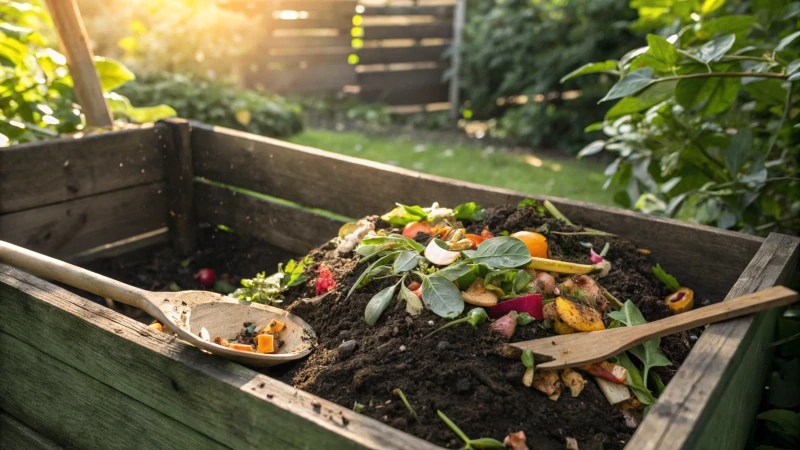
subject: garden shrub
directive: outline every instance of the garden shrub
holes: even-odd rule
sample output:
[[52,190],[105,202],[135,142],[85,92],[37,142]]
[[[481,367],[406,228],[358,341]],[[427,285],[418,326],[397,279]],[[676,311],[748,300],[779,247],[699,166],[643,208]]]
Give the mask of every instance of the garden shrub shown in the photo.
[[181,117],[267,136],[278,137],[294,134],[302,130],[301,106],[281,96],[239,89],[226,82],[207,79],[199,76],[164,73],[157,74],[144,74],[126,85],[119,91],[130,98],[134,103],[147,105],[158,102],[164,102],[172,106]]
[[[40,1],[30,3],[0,2],[0,147],[56,137],[65,133],[73,133],[85,129],[85,120],[75,100],[72,81],[63,55],[53,49],[55,39],[51,21]],[[96,57],[95,64],[103,89],[115,119],[139,123],[148,122],[175,115],[175,111],[165,105],[157,105],[146,108],[134,108],[126,97],[112,91],[134,78],[133,73],[120,63],[111,59]]]
[[800,229],[800,128],[798,121],[800,66],[800,3],[783,0],[726,2],[722,0],[689,1],[667,0],[636,0],[631,3],[640,10],[636,28],[659,27],[658,34],[646,35],[647,46],[631,51],[618,59],[583,65],[564,79],[583,74],[604,73],[619,79],[602,101],[616,100],[602,121],[588,128],[602,131],[606,137],[583,148],[580,157],[605,152],[616,156],[605,172],[609,177],[607,184],[619,189],[614,198],[621,204],[652,214],[689,219],[698,223],[759,234],[775,231],[797,234]]
[[[617,0],[473,0],[468,3],[460,76],[468,116],[479,119],[502,117],[498,123],[499,133],[526,145],[556,147],[573,154],[589,140],[582,131],[585,126],[602,118],[606,108],[595,104],[614,80],[605,74],[596,75],[591,79],[575,79],[564,85],[559,83],[559,78],[573,68],[600,55],[621,54],[635,46],[637,40],[628,30],[629,23],[637,16],[625,3]],[[497,105],[497,99],[524,95],[532,99],[523,105]],[[580,97],[570,100],[547,94],[572,90],[582,91]],[[544,97],[540,102],[532,101],[537,95]]]

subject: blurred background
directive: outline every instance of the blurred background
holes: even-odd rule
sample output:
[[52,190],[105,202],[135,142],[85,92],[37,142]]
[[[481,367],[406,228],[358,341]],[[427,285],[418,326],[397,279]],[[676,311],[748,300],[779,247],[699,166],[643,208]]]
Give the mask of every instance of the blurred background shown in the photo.
[[[761,235],[774,231],[796,234],[800,228],[798,96],[791,76],[800,69],[797,34],[800,4],[785,0],[305,0],[77,0],[106,94],[119,128],[175,115],[420,171],[529,193],[567,197]],[[0,1],[0,146],[103,130],[87,129],[43,1]],[[664,79],[598,102],[635,72]],[[681,79],[700,72],[711,74],[708,79]]]

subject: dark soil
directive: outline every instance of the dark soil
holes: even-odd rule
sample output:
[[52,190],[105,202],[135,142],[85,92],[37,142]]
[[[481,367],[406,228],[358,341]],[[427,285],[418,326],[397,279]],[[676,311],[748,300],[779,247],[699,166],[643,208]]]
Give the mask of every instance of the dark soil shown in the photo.
[[[311,324],[318,333],[318,347],[306,360],[272,369],[268,374],[299,388],[351,409],[356,402],[364,405],[363,414],[447,448],[460,448],[463,444],[435,413],[440,409],[472,438],[489,437],[501,440],[509,433],[524,430],[530,449],[564,449],[567,437],[576,439],[581,449],[621,449],[635,430],[626,426],[622,414],[611,407],[595,383],[590,381],[579,397],[573,399],[565,389],[555,403],[541,393],[522,384],[524,366],[517,360],[509,360],[496,354],[502,339],[487,332],[488,323],[480,324],[477,330],[466,324],[451,327],[426,340],[421,337],[447,322],[428,310],[413,318],[405,313],[405,305],[395,300],[372,328],[364,322],[364,309],[371,296],[397,281],[393,279],[375,280],[345,300],[346,293],[364,269],[354,252],[343,258],[332,257],[332,246],[324,246],[310,253],[316,263],[306,272],[312,281],[306,286],[289,292],[284,305]],[[546,234],[554,258],[589,264],[589,249],[580,243],[590,243],[599,251],[608,241],[611,247],[606,257],[612,263],[612,272],[599,282],[619,300],[633,300],[649,322],[672,314],[662,301],[669,291],[651,274],[652,261],[634,245],[618,237],[594,236],[561,236],[551,232],[578,230],[541,214],[534,208],[505,207],[492,209],[486,222],[467,224],[472,233],[487,226],[493,234],[535,229]],[[205,230],[199,249],[186,268],[169,248],[135,258],[117,258],[93,264],[89,268],[140,287],[159,290],[174,281],[184,289],[200,289],[191,274],[206,266],[234,282],[262,271],[273,272],[278,262],[290,256],[258,241],[217,231]],[[692,341],[688,333],[662,338],[661,349],[675,365],[655,370],[667,383],[689,352]],[[320,264],[332,271],[339,288],[314,305],[295,300],[316,296],[313,280]],[[537,322],[517,329],[514,341],[547,336],[554,333]],[[420,418],[415,422],[400,399],[392,392],[401,388]],[[339,345],[352,339],[358,342],[354,352],[338,352]]]

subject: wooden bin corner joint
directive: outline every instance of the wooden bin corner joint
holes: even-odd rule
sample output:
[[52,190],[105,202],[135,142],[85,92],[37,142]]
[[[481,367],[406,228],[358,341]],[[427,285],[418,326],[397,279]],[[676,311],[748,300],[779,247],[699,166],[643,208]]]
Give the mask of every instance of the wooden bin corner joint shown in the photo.
[[169,131],[169,139],[165,147],[164,163],[169,212],[169,220],[170,240],[177,251],[183,255],[188,254],[195,249],[197,241],[197,226],[194,199],[194,176],[192,154],[190,143],[191,126],[188,120],[173,118],[157,122],[166,126]]

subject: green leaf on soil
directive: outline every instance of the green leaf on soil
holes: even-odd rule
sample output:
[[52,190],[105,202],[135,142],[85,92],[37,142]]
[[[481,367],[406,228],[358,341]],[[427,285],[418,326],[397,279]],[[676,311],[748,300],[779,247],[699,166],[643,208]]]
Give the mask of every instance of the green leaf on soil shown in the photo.
[[521,240],[511,237],[500,236],[485,241],[480,244],[475,252],[471,254],[470,258],[473,263],[484,264],[494,269],[504,269],[520,267],[530,262],[531,258],[530,253],[525,245]]
[[464,301],[458,288],[450,281],[443,277],[435,276],[423,278],[422,287],[422,294],[423,300],[430,310],[443,318],[452,319],[456,317],[462,313],[464,308]]
[[478,221],[483,220],[486,216],[486,210],[479,205],[474,202],[469,202],[457,206],[453,210],[454,217],[458,220],[463,220]]
[[424,308],[422,302],[417,295],[412,292],[404,283],[400,283],[400,289],[399,298],[406,302],[406,312],[412,316],[416,316],[420,314]]
[[399,252],[393,252],[380,258],[364,270],[348,292],[346,299],[350,296],[354,290],[368,283],[369,279],[368,277],[373,270],[378,267],[384,265],[388,264],[393,262],[395,258],[399,255]]
[[677,291],[681,287],[676,278],[666,273],[660,266],[658,263],[655,267],[652,267],[652,271],[657,278],[664,284],[673,292]]
[[406,251],[402,251],[394,262],[393,266],[393,270],[394,274],[401,274],[412,270],[417,267],[420,259],[421,258],[419,254],[413,251],[404,250]]
[[368,325],[374,326],[379,318],[389,305],[394,295],[397,284],[385,288],[373,296],[368,303],[365,309],[365,320]]

